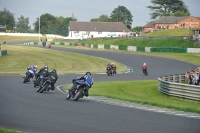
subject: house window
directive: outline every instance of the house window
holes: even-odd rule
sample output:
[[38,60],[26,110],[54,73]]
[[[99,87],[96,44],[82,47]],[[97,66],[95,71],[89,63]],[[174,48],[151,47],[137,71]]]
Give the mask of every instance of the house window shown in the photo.
[[79,31],[74,31],[74,33],[79,33]]
[[192,22],[194,22],[192,18],[191,21]]
[[98,32],[98,34],[102,34],[102,32]]

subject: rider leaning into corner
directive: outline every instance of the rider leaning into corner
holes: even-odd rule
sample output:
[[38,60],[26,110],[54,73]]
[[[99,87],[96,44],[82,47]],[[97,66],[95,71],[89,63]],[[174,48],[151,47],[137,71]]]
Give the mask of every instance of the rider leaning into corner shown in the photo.
[[42,67],[39,72],[35,74],[35,79],[37,79],[40,75],[41,73],[44,77],[48,77],[49,73],[47,64],[46,67],[45,65],[43,69]]
[[146,69],[147,72],[147,67],[146,63],[143,63],[142,68],[143,71]]
[[[37,70],[37,65],[35,65],[27,67],[28,72],[29,70],[33,71],[32,77],[33,79]],[[22,77],[25,78],[25,76]],[[30,83],[30,78],[29,81]]]
[[[72,92],[76,90],[77,86],[76,80],[82,80],[86,81],[87,77],[88,78],[92,79],[93,82],[93,79],[90,72],[86,72],[84,75],[72,80],[73,84],[73,86],[70,90],[69,88],[69,91],[73,91]],[[89,95],[89,93],[87,89],[86,90],[85,88],[84,93],[87,98]],[[92,85],[89,87],[91,88],[93,84],[92,82]]]
[[50,72],[48,77],[45,79],[49,79],[51,82],[51,87],[48,87],[47,91],[51,90],[55,90],[55,86],[54,85],[56,82],[58,78],[57,72],[54,68],[53,71]]

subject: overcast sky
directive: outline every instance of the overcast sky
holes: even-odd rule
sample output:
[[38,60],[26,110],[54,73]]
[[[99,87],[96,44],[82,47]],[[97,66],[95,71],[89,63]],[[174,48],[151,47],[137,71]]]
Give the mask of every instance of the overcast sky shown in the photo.
[[[36,18],[46,13],[53,14],[51,15],[56,16],[71,17],[74,13],[74,17],[78,19],[78,21],[89,21],[93,18],[97,18],[101,15],[104,14],[110,16],[113,10],[119,6],[124,6],[130,11],[133,16],[133,21],[132,25],[133,27],[138,26],[144,26],[147,22],[151,21],[150,18],[150,14],[149,16],[150,10],[146,7],[153,4],[150,3],[151,0],[0,0],[0,9],[2,12],[3,8],[7,8],[10,12],[14,14],[16,20],[22,15],[29,18],[29,23],[33,29],[33,24],[36,20]],[[189,10],[192,16],[195,16],[200,17],[200,0],[183,0],[188,7]]]

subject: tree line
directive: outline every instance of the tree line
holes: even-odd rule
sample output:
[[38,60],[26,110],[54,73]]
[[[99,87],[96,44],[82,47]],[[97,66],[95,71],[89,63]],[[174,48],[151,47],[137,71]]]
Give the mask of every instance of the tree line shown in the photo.
[[[43,34],[57,34],[67,36],[68,32],[68,27],[69,21],[77,21],[77,20],[72,14],[72,17],[66,17],[66,18],[61,16],[57,17],[50,14],[49,13],[43,14],[38,18],[35,19],[37,20],[33,23],[34,29],[32,30],[29,24],[29,18],[22,15],[15,21],[15,19],[14,14],[5,8],[0,12],[0,25],[6,25],[6,29],[0,28],[0,32],[5,31],[27,33],[38,33],[39,31],[39,21],[40,23],[40,33]],[[159,18],[163,16],[190,16],[190,12],[185,4],[182,0],[151,0],[152,5],[146,7],[150,9],[150,17],[151,19],[155,19]],[[122,6],[119,6],[113,10],[109,16],[105,14],[100,15],[98,18],[93,18],[89,21],[94,22],[121,22],[126,25],[127,28],[133,31],[142,31],[142,26],[132,27],[132,21],[133,16],[130,11],[126,7]]]

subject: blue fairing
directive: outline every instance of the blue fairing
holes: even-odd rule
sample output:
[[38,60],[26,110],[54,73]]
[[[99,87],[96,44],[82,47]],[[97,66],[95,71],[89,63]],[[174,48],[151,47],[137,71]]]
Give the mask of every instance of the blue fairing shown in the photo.
[[88,89],[89,89],[93,83],[93,79],[91,77],[87,76],[86,78],[85,76],[85,80],[78,80],[77,78],[76,83],[77,83],[81,85],[85,85],[87,90]]

